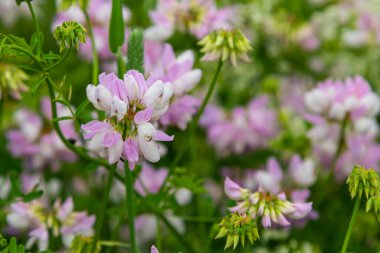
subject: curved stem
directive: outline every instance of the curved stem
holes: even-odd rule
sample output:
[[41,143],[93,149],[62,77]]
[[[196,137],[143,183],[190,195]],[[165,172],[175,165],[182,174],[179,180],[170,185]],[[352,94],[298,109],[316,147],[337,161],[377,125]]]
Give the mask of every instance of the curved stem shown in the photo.
[[88,30],[89,35],[91,43],[92,51],[92,56],[93,60],[92,65],[93,68],[92,73],[92,82],[95,86],[98,82],[99,68],[99,59],[96,47],[96,44],[93,31],[92,24],[89,17],[88,13],[86,9],[83,9],[83,12],[85,16]]
[[192,122],[192,129],[195,129],[199,122],[200,118],[202,115],[208,103],[215,88],[217,79],[220,73],[223,63],[222,59],[220,59],[215,73],[211,83],[208,89],[206,96],[203,101],[199,109]]
[[13,45],[9,45],[9,48],[12,49],[16,50],[23,53],[34,61],[40,69],[42,72],[43,68],[43,67],[40,62],[39,59],[36,58],[32,53],[28,51],[23,48]]
[[109,194],[112,183],[114,177],[116,166],[115,164],[114,166],[112,166],[108,176],[105,190],[103,196],[101,205],[98,216],[97,217],[96,229],[91,249],[91,253],[95,253],[97,246],[98,241],[102,230],[104,218],[105,217],[106,207],[108,202]]
[[47,72],[48,72],[59,66],[62,62],[66,60],[66,59],[70,53],[72,49],[71,45],[66,51],[65,55],[58,60],[58,61],[44,70]]
[[[30,1],[31,0],[27,0],[26,2],[30,11],[30,12],[32,16],[33,21],[35,25],[37,33],[40,34],[40,30],[39,26],[34,10],[32,5]],[[41,38],[39,37],[38,37],[39,39]]]
[[357,214],[360,204],[361,196],[358,196],[356,199],[356,200],[352,216],[350,222],[345,238],[342,248],[341,253],[346,253],[346,252],[351,235],[353,227]]
[[128,218],[130,238],[131,252],[135,253],[139,252],[137,250],[135,234],[135,226],[134,222],[135,214],[133,199],[133,184],[132,175],[133,177],[131,170],[130,170],[127,162],[125,162],[125,178],[126,198],[128,214]]
[[338,145],[335,153],[333,157],[331,162],[330,167],[329,173],[332,174],[332,172],[335,168],[338,160],[340,156],[343,151],[345,144],[345,133],[349,120],[349,114],[346,114],[344,119],[343,120],[340,125],[339,137],[338,141]]

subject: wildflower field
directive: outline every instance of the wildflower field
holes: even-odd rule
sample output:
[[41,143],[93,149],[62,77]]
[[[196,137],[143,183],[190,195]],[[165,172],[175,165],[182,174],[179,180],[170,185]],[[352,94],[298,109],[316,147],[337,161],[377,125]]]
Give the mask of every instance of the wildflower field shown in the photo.
[[102,252],[151,253],[368,253],[380,251],[380,135],[380,0],[0,0],[0,253],[46,252],[98,253]]

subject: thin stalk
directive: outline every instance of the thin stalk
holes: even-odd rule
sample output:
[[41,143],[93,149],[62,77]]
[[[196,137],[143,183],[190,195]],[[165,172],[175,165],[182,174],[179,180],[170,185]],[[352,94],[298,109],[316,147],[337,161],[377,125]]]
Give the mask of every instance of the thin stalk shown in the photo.
[[99,66],[99,59],[96,47],[96,44],[93,31],[92,24],[87,11],[86,9],[82,9],[83,13],[84,13],[87,25],[88,33],[90,38],[92,50],[92,68],[93,66],[92,75],[92,82],[94,85],[98,84]]
[[115,173],[116,165],[115,165],[113,166],[112,166],[107,179],[106,186],[103,196],[101,205],[98,216],[97,215],[96,229],[91,249],[91,253],[94,253],[97,247],[97,245],[103,225],[104,218],[105,218],[106,207],[108,202],[109,194],[112,183]]
[[358,196],[356,199],[356,200],[352,216],[350,222],[345,238],[342,248],[341,253],[346,253],[346,252],[351,235],[352,231],[359,208],[361,199],[361,196]]
[[60,58],[57,62],[45,69],[45,72],[48,72],[59,66],[62,62],[66,60],[66,59],[70,53],[72,49],[71,45],[66,51],[66,52],[63,57]]
[[156,213],[157,217],[159,217],[165,224],[168,228],[178,240],[185,248],[186,250],[186,252],[195,253],[197,253],[196,252],[190,243],[187,242],[187,241],[176,229],[165,216],[160,213]]
[[130,237],[131,252],[133,253],[137,253],[138,251],[137,250],[135,234],[135,226],[134,222],[135,214],[133,198],[133,182],[132,178],[133,176],[131,170],[130,170],[127,162],[125,162],[125,181],[126,195],[128,215],[128,221]]
[[159,221],[158,217],[156,217],[156,222],[157,226],[156,231],[156,246],[158,249],[162,249],[162,239],[161,234],[160,219]]
[[[38,34],[39,35],[40,35],[40,29],[35,13],[32,5],[30,1],[31,0],[27,0],[26,2],[30,11],[30,12],[32,16],[32,18],[36,28],[36,30]],[[39,41],[40,40],[40,36],[39,36],[38,37]]]
[[216,82],[220,73],[223,63],[222,59],[220,59],[218,63],[218,65],[211,83],[208,89],[206,96],[202,102],[202,103],[198,111],[193,120],[191,125],[193,130],[194,129],[198,126],[198,124],[200,119],[211,97],[216,85]]
[[332,172],[335,168],[338,160],[340,156],[343,151],[345,144],[345,134],[346,130],[349,120],[349,116],[347,113],[345,117],[343,120],[340,125],[339,135],[338,144],[336,151],[333,157],[331,162],[330,167],[329,173],[332,174]]

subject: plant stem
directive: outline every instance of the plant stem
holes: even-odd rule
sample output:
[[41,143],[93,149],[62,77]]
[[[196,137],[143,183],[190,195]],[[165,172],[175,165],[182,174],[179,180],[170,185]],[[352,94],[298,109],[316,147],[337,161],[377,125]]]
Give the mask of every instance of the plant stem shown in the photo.
[[222,59],[220,59],[215,73],[211,83],[208,89],[206,96],[203,101],[199,109],[192,122],[191,126],[191,130],[193,130],[194,131],[197,126],[202,115],[208,103],[215,88],[217,79],[220,73],[223,63]]
[[358,196],[356,199],[356,200],[354,208],[350,222],[345,238],[341,252],[342,253],[346,253],[347,248],[351,235],[354,223],[355,223],[355,221],[359,207],[360,206],[361,196]]
[[331,162],[330,167],[329,173],[332,174],[332,171],[335,169],[336,165],[337,162],[342,152],[345,145],[345,132],[348,124],[349,118],[349,114],[346,114],[346,115],[340,125],[340,130],[339,134],[338,145],[335,153],[333,157]]
[[37,33],[38,33],[38,38],[40,41],[40,30],[39,26],[34,10],[32,5],[30,1],[31,0],[27,0],[26,2],[30,11],[30,12],[32,16],[33,21],[35,25]]
[[165,216],[160,213],[156,212],[157,217],[159,217],[165,224],[168,228],[178,240],[185,248],[186,250],[186,252],[195,253],[197,253],[196,252],[192,246],[192,245],[187,242],[186,240],[176,229]]
[[138,253],[137,249],[135,236],[135,232],[134,215],[135,215],[133,199],[133,184],[132,175],[133,177],[131,170],[130,170],[127,162],[125,162],[125,182],[127,206],[128,214],[128,218],[130,237],[131,252],[134,253]]
[[45,72],[48,72],[59,66],[68,56],[70,54],[72,47],[70,46],[66,51],[65,55],[58,60],[57,62],[45,69]]
[[158,249],[162,249],[162,243],[161,232],[160,221],[158,217],[156,217],[156,222],[157,226],[156,233],[156,245]]
[[92,72],[92,84],[96,85],[97,83],[98,85],[99,66],[99,59],[96,47],[96,44],[93,31],[92,24],[88,14],[87,9],[84,9],[82,10],[85,16],[86,21],[89,35],[91,43],[92,51],[92,64],[93,69]]
[[97,247],[97,245],[103,225],[103,222],[105,217],[106,207],[108,202],[109,194],[112,183],[114,177],[116,166],[115,164],[114,166],[112,166],[107,179],[106,186],[103,196],[101,205],[98,216],[97,217],[96,229],[91,249],[91,253],[94,253]]
[[116,55],[117,57],[118,74],[119,78],[123,79],[123,75],[124,75],[126,71],[126,67],[123,59],[123,54],[121,48],[122,47],[119,47]]

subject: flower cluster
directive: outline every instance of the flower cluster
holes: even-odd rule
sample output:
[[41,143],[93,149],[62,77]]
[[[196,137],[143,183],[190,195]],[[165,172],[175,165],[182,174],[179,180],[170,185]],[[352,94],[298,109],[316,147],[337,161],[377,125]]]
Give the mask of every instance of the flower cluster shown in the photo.
[[172,105],[165,114],[161,116],[160,123],[164,126],[175,125],[184,130],[191,119],[200,103],[199,99],[193,96],[187,94],[200,80],[202,76],[202,73],[200,69],[193,69],[194,60],[195,60],[194,54],[192,51],[188,50],[176,57],[173,49],[170,44],[163,44],[152,42],[147,42],[145,49],[145,67],[146,73],[149,73],[158,79],[163,81],[172,83],[174,92],[171,103]]
[[184,1],[170,0],[159,0],[156,9],[150,13],[151,20],[153,21],[154,25],[146,30],[145,34],[147,39],[155,41],[160,40],[164,40],[168,38],[173,34],[175,30],[179,30],[183,32],[189,32],[199,39],[201,38],[210,32],[216,29],[229,27],[228,14],[232,11],[229,9],[218,9],[213,0],[188,0]]
[[379,160],[377,153],[380,149],[380,147],[375,141],[375,137],[378,132],[378,127],[375,118],[380,109],[380,99],[378,95],[372,91],[369,84],[360,76],[356,76],[343,82],[330,80],[319,84],[318,87],[305,94],[305,103],[306,107],[311,114],[305,115],[306,119],[312,123],[313,127],[308,133],[314,147],[315,152],[319,155],[322,161],[326,164],[330,163],[333,156],[337,151],[342,125],[345,124],[344,135],[346,143],[346,148],[337,162],[335,170],[337,178],[345,178],[350,172],[353,164],[360,163],[367,167],[376,167]]
[[25,230],[29,231],[29,239],[26,245],[27,249],[31,247],[37,242],[40,251],[47,250],[49,246],[49,236],[58,237],[60,236],[65,247],[69,247],[72,241],[76,235],[82,235],[89,236],[93,234],[93,227],[95,220],[95,216],[90,216],[85,212],[77,212],[73,211],[74,207],[72,199],[68,198],[65,202],[61,203],[59,199],[55,201],[54,205],[51,209],[41,200],[36,200],[29,203],[19,202],[14,203],[10,206],[10,210],[7,219],[9,226],[16,230],[24,231]]
[[249,43],[249,41],[240,30],[236,29],[232,29],[226,30],[221,29],[212,32],[203,38],[199,43],[202,47],[201,52],[205,54],[202,59],[206,61],[212,61],[219,60],[224,61],[230,59],[231,63],[235,66],[237,65],[237,59],[241,59],[249,63],[250,59],[247,54],[252,49]]
[[239,242],[240,239],[243,248],[245,245],[245,238],[247,237],[249,241],[253,244],[256,240],[260,238],[258,232],[257,227],[256,220],[247,214],[233,213],[225,217],[219,224],[220,230],[216,238],[221,238],[227,236],[227,242],[226,240],[225,250],[233,245],[233,249],[235,249]]
[[[41,100],[41,106],[43,114],[43,117],[27,109],[21,109],[15,112],[14,118],[17,128],[9,130],[6,135],[8,142],[8,148],[13,156],[23,158],[24,162],[24,167],[32,169],[40,169],[45,167],[49,167],[56,170],[60,168],[62,162],[72,162],[76,161],[76,155],[73,153],[66,147],[57,134],[46,121],[51,119],[51,107],[49,99],[46,97]],[[63,135],[73,143],[80,143],[79,137],[75,131],[72,119],[59,122]],[[58,117],[71,116],[70,110],[66,107],[60,104],[57,104]]]
[[312,209],[312,203],[293,203],[288,201],[284,192],[275,194],[268,192],[261,188],[254,192],[244,188],[242,188],[236,183],[227,177],[224,184],[225,192],[230,199],[237,201],[237,205],[228,209],[232,212],[247,213],[255,219],[262,217],[262,225],[265,227],[271,227],[272,225],[287,226],[291,225],[291,220],[300,220],[310,213]]
[[78,49],[80,43],[85,43],[85,35],[86,29],[80,24],[76,22],[72,21],[66,21],[56,28],[54,32],[54,36],[58,43],[59,43],[61,53],[66,47],[68,48],[75,47]]
[[[90,0],[88,6],[87,10],[92,27],[93,33],[95,39],[95,43],[98,54],[101,59],[106,60],[113,59],[113,56],[109,49],[108,34],[109,24],[111,12],[112,4],[112,0]],[[76,21],[88,28],[88,25],[86,21],[86,18],[79,4],[73,4],[66,10],[58,12],[53,22],[52,27],[54,29],[62,23],[66,21]],[[86,37],[85,39],[86,43],[80,45],[80,55],[85,59],[92,61],[92,52],[91,54],[92,47],[90,38]],[[123,6],[123,16],[126,23],[130,17],[130,10]],[[126,32],[126,37],[128,34]]]
[[277,132],[276,117],[276,113],[272,110],[268,108],[268,97],[262,96],[252,100],[246,108],[242,107],[237,107],[229,114],[225,113],[219,108],[212,106],[207,107],[204,114],[201,119],[202,126],[206,128],[208,139],[216,148],[219,154],[225,155],[233,153],[240,154],[244,152],[249,151],[266,146],[269,139],[275,136]]
[[26,73],[14,65],[0,63],[0,100],[2,100],[8,95],[13,98],[16,99],[21,99],[21,93],[25,92],[28,90],[28,86],[26,86],[24,82],[29,79]]
[[110,164],[118,162],[121,158],[129,162],[130,168],[134,168],[134,165],[138,162],[140,153],[146,159],[151,162],[157,162],[160,158],[160,150],[156,141],[172,141],[174,137],[167,135],[154,127],[153,123],[159,119],[168,109],[170,100],[173,94],[173,87],[171,83],[159,80],[155,80],[152,76],[146,80],[142,74],[135,70],[130,70],[124,76],[124,80],[120,79],[113,73],[107,75],[103,73],[99,77],[100,84],[97,87],[91,84],[87,86],[87,97],[96,109],[106,112],[106,118],[104,121],[94,120],[86,124],[81,127],[84,133],[84,138],[91,141],[87,144],[89,149],[103,158],[107,158]]
[[358,195],[360,199],[364,192],[365,193],[367,200],[370,196],[374,196],[374,195],[379,193],[380,187],[380,179],[378,174],[372,169],[366,169],[362,166],[355,166],[353,170],[347,180],[347,184],[349,184],[349,190],[352,198],[353,198]]

